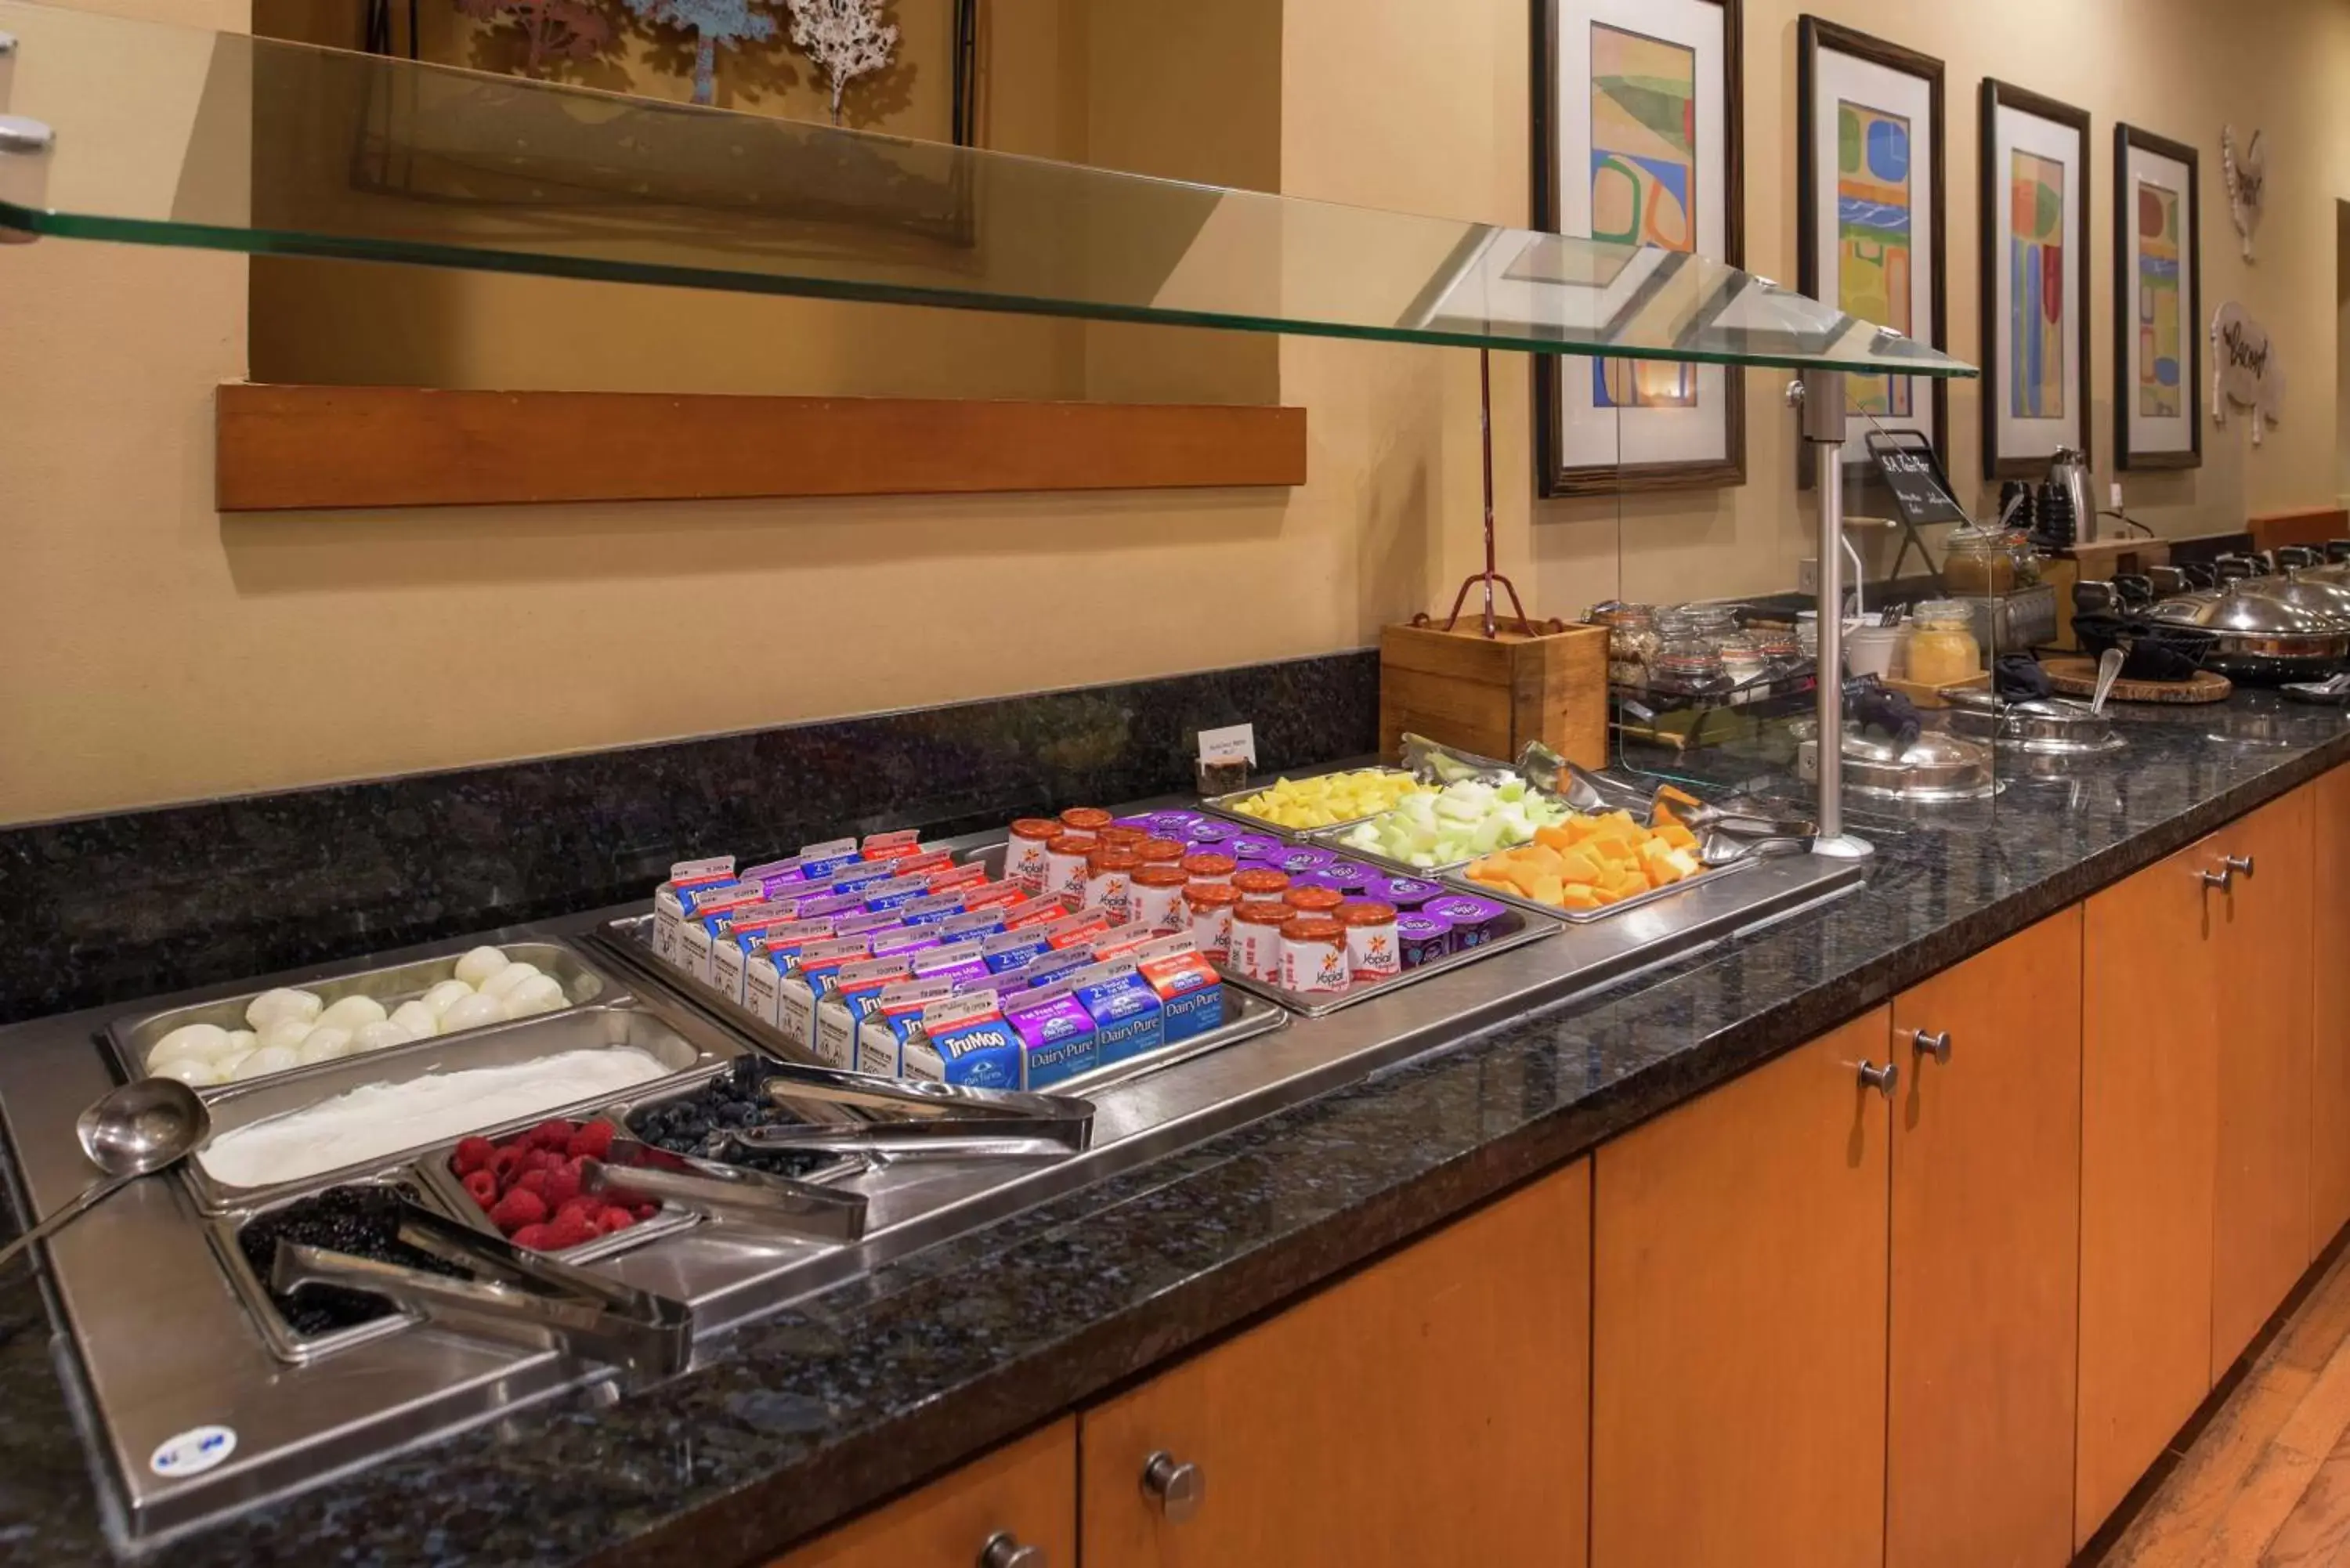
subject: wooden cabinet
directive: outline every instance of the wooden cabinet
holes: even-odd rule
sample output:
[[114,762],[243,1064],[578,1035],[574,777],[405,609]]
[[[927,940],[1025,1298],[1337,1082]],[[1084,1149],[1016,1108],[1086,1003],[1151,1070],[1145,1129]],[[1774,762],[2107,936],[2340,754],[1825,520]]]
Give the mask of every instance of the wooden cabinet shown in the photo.
[[1882,1007],[1605,1146],[1596,1158],[1592,1490],[1594,1568],[1737,1563],[1752,1568],[1873,1568],[1883,1561],[1889,1103],[1858,1075],[1862,1063],[1885,1064],[1889,1015]]
[[1890,1056],[1907,1074],[1893,1105],[1886,1559],[1890,1568],[1978,1568],[1981,1564],[2062,1565],[2072,1554],[2081,1099],[2082,912],[2076,906],[1899,995],[1893,1005]]
[[2308,1249],[2313,1259],[2350,1220],[2350,765],[2334,770],[2312,786],[2312,1232]]
[[[1082,1519],[1085,1567],[1399,1563],[1582,1563],[1586,1542],[1591,1167],[1580,1160],[1082,1415]],[[1143,1482],[1151,1457],[1162,1454],[1200,1493],[1188,1508],[1153,1495]]]
[[2217,938],[2225,898],[2200,880],[2218,860],[2206,839],[2089,898],[2084,935],[2083,1076],[2079,1366],[2074,1530],[2077,1548],[2105,1520],[2210,1388],[2212,1272],[2219,1091]]
[[2217,1011],[2219,1141],[2215,1202],[2210,1368],[2214,1380],[2237,1358],[2310,1262],[2311,1055],[2311,793],[2304,788],[2272,803],[2217,833],[2209,841],[2218,854],[2237,863],[2230,888],[2209,898],[2218,921],[2219,1004]]
[[1001,1532],[1043,1553],[1035,1568],[1076,1568],[1076,1423],[1066,1418],[1019,1441],[1014,1442],[786,1555],[772,1568],[978,1568],[992,1540]]

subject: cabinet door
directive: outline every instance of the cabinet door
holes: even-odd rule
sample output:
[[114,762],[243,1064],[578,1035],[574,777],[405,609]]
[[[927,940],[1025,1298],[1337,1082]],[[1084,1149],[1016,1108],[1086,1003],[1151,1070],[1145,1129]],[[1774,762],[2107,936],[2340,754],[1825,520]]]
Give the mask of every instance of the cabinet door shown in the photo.
[[1889,1568],[1976,1568],[1990,1564],[2057,1567],[2071,1558],[2079,1239],[2082,913],[2077,905],[1903,993],[1894,1002],[1891,1056],[1908,1074],[1894,1103],[1887,1544]]
[[1595,1568],[1737,1563],[1748,1568],[1875,1568],[1883,1562],[1889,1105],[1857,1075],[1862,1063],[1885,1064],[1889,1015],[1882,1007],[1603,1147],[1595,1166],[1592,1560]]
[[2211,1386],[2212,1240],[2218,1132],[2217,935],[2225,900],[2199,880],[2217,857],[2207,839],[2092,897],[2085,907],[2079,1401],[2074,1530],[2076,1549],[2101,1524]]
[[[1590,1253],[1590,1163],[1580,1160],[1081,1416],[1083,1560],[1087,1568],[1195,1565],[1429,1563],[1580,1565],[1586,1544]],[[1155,1455],[1180,1483],[1154,1490],[1145,1480]]]
[[2220,1120],[2214,1242],[2210,1368],[2214,1380],[2238,1357],[2310,1261],[2311,1034],[2311,797],[2305,788],[2272,803],[2211,836],[2215,851],[2254,867],[2211,900],[2220,921],[2218,1028]]
[[2312,901],[2313,1043],[2312,1217],[2311,1256],[2322,1251],[2350,1219],[2350,766],[2338,767],[2312,786],[2313,893]]
[[1031,1546],[1043,1553],[1028,1568],[1076,1568],[1076,1436],[1075,1420],[1065,1419],[977,1460],[790,1553],[771,1568],[974,1568],[999,1533],[1012,1540],[999,1553],[1007,1556],[1017,1546]]

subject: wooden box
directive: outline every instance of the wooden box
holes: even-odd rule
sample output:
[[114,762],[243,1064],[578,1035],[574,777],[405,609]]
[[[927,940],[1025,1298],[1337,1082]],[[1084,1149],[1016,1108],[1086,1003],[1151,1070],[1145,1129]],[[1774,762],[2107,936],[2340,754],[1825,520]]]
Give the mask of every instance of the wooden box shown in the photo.
[[1535,638],[1507,630],[1490,640],[1467,618],[1450,633],[1432,626],[1389,625],[1381,631],[1380,730],[1382,749],[1392,757],[1407,732],[1498,759],[1512,759],[1529,742],[1539,738],[1571,761],[1596,769],[1607,764],[1607,628],[1578,626]]

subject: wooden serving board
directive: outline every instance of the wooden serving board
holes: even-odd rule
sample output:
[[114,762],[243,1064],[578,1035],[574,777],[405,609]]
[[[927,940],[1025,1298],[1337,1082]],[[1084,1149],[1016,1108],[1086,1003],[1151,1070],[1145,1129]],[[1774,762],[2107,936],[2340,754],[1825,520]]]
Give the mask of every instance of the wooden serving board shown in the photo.
[[[2181,704],[2207,703],[2225,700],[2233,691],[2230,681],[2214,672],[2199,670],[2189,681],[2168,681],[2117,680],[2109,696],[2120,701]],[[2085,657],[2043,659],[2041,667],[2054,691],[2067,696],[2092,697],[2095,690],[2097,663]]]

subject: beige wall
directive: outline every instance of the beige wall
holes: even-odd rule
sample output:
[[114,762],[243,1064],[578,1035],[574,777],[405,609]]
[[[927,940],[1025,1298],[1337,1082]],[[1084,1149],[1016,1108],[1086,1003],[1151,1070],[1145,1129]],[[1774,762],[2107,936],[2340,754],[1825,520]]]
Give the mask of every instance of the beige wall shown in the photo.
[[[27,388],[0,433],[6,574],[0,576],[0,821],[581,748],[1361,646],[1383,621],[1439,601],[1477,560],[1476,357],[1463,351],[1284,337],[1277,349],[1281,398],[1311,410],[1311,482],[1293,493],[515,509],[220,519],[209,509],[210,386],[244,370],[245,265],[232,258],[45,243],[0,252],[15,296],[43,301],[0,337],[0,373]],[[1949,58],[1952,347],[1973,349],[1974,88],[1985,70],[2093,109],[2101,214],[2116,114],[2203,148],[2207,304],[2241,296],[2284,344],[2293,389],[2287,423],[2250,453],[2240,425],[2208,432],[2202,472],[2130,484],[2164,527],[2212,526],[2334,493],[2332,198],[2350,190],[2350,14],[2328,0],[2220,8],[2191,0],[1920,0],[1821,10]],[[1507,0],[1450,7],[1441,28],[1409,0],[1285,0],[1282,44],[1281,180],[1289,192],[1493,221],[1523,221],[1528,205],[1525,5]],[[1524,363],[1499,358],[1494,392],[1503,565],[1547,612],[1623,589],[1659,597],[1786,587],[1804,536],[1772,375],[1754,375],[1751,483],[1741,491],[1625,506],[1633,569],[1619,575],[1615,508],[1531,503]],[[1748,0],[1749,258],[1792,277],[1794,3]],[[2272,203],[2255,267],[2236,261],[2220,201],[2216,131],[2226,117],[2270,134]],[[664,632],[755,613],[777,627],[769,655],[698,675],[662,657]],[[2108,222],[2090,226],[2100,462],[2106,460]],[[1034,601],[1043,585],[1081,608],[1046,623],[970,610]],[[1961,389],[1951,426],[1961,476],[1976,472],[1975,396]],[[849,589],[891,600],[885,636]]]
[[[1946,61],[1949,348],[1979,363],[1979,83],[1991,76],[2090,110],[2093,195],[2088,218],[2095,495],[2102,507],[2112,479],[2112,147],[2116,120],[2128,121],[2199,150],[2204,313],[2239,298],[2280,344],[2289,381],[2284,422],[2254,452],[2243,420],[2204,429],[2204,467],[2181,473],[2121,475],[2130,513],[2168,535],[2240,529],[2248,514],[2327,504],[2336,492],[2334,199],[2350,193],[2350,5],[2316,0],[1745,0],[1748,265],[1786,281],[1796,276],[1794,103],[1797,16],[1807,11],[1938,57]],[[1625,598],[1732,596],[1792,587],[1797,558],[1812,556],[1810,495],[1795,504],[1789,417],[1777,400],[1783,375],[1749,372],[1749,483],[1738,492],[1625,502]],[[1613,544],[1614,504],[1542,504],[1534,537],[1546,598],[1580,598],[1599,577],[1592,561]],[[2228,121],[2243,136],[2261,127],[2269,143],[2269,192],[2254,264],[2243,263],[2227,208],[2218,140]],[[1960,498],[1990,505],[1997,487],[1981,481],[1979,382],[1960,382],[1952,396],[1949,465]],[[1865,538],[1876,569],[1890,564],[1890,540]]]

